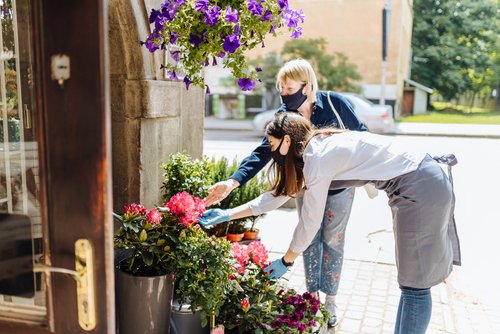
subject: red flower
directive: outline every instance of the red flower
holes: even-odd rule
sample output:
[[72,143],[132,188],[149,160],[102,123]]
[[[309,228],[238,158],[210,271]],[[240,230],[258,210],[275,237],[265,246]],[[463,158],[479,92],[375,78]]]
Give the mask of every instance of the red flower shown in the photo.
[[131,219],[135,216],[145,215],[147,213],[147,209],[143,206],[144,205],[132,203],[124,206],[124,212],[125,210],[124,216],[123,214],[125,220]]
[[248,299],[249,298],[245,298],[240,301],[240,305],[244,313],[247,313],[249,311],[250,307],[250,303]]

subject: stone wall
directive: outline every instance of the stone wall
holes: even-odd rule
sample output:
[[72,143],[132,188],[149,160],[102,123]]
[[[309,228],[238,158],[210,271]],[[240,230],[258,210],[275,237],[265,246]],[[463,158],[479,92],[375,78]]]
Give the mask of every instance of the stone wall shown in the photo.
[[150,31],[148,15],[152,7],[159,7],[160,1],[109,0],[109,43],[112,127],[113,181],[113,209],[120,213],[124,204],[133,202],[143,204],[149,207],[162,203],[160,189],[163,178],[161,164],[167,160],[169,154],[183,151],[195,157],[201,156],[203,139],[204,91],[192,85],[188,91],[182,82],[166,80],[160,67],[164,54],[160,52],[152,54],[140,45],[140,40],[145,40]]

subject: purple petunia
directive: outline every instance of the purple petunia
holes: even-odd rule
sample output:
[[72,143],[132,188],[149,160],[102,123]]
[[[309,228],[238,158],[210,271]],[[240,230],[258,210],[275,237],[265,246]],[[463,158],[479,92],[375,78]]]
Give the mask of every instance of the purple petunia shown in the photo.
[[178,61],[180,60],[180,51],[176,50],[172,51],[170,51],[170,54],[173,60]]
[[260,19],[260,21],[264,21],[263,22],[271,20],[273,17],[272,12],[270,10],[266,10],[266,11],[262,16]]
[[193,46],[197,47],[203,43],[204,41],[204,36],[206,31],[204,31],[201,36],[196,35],[191,33],[189,37],[189,41]]
[[185,84],[186,88],[187,91],[189,88],[190,83],[191,85],[191,81],[186,75],[183,80]]
[[226,53],[222,51],[218,53],[217,56],[217,57],[222,58],[224,58],[226,54]]
[[159,46],[154,42],[150,39],[148,39],[144,44],[147,49],[152,53],[159,49]]
[[168,78],[172,80],[179,80],[179,79],[175,71],[167,71]]
[[288,8],[288,0],[278,0],[278,4],[281,9]]
[[253,81],[249,78],[241,78],[239,79],[238,80],[238,84],[244,92],[245,91],[251,91],[255,86],[256,85],[254,81]]
[[256,72],[262,72],[262,68],[258,67],[255,68]]
[[242,32],[240,24],[239,23],[235,25],[233,31],[233,35],[240,35]]
[[290,37],[295,39],[300,37],[302,34],[302,28],[300,27],[296,27],[291,34],[291,36]]
[[179,38],[179,34],[176,32],[171,32],[170,34],[170,38],[169,40],[170,44],[175,44],[178,38]]
[[195,4],[195,10],[199,12],[204,12],[208,9],[209,5],[209,1],[207,0],[197,0]]
[[217,24],[219,16],[220,11],[220,7],[218,6],[213,6],[213,8],[211,9],[207,9],[204,14],[205,14],[205,17],[203,22],[213,27]]
[[290,28],[295,28],[299,25],[299,21],[303,23],[305,19],[305,16],[303,10],[297,11],[295,11],[291,9],[287,9],[282,15],[283,19],[286,21],[286,25]]
[[233,53],[234,53],[239,46],[240,46],[240,42],[238,36],[234,35],[229,35],[231,36],[226,37],[223,43],[223,48],[226,52]]
[[260,4],[261,3],[257,3],[256,0],[249,0],[247,7],[248,10],[251,11],[254,16],[257,16],[262,14],[262,8]]
[[153,9],[152,8],[149,18],[149,23],[154,23],[159,15],[161,14],[161,12],[157,10]]
[[227,22],[231,22],[235,23],[238,22],[239,19],[238,12],[235,8],[234,10],[229,6],[227,7],[226,8],[226,13],[225,18]]

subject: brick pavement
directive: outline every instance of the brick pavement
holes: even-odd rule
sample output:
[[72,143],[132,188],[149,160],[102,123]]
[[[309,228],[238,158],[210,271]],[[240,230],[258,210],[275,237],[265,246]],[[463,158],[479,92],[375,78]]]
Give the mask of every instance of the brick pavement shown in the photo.
[[[323,330],[321,334],[360,334],[389,334],[393,333],[400,292],[397,282],[397,271],[395,265],[382,263],[345,259],[337,300],[340,322],[335,329]],[[489,306],[470,300],[465,296],[459,296],[449,284],[443,283],[432,288],[433,312],[427,334],[500,334],[500,307]],[[287,285],[301,292],[306,291],[302,258],[300,255],[291,271],[283,277],[288,280]],[[283,255],[278,252],[272,252],[270,257],[275,258]],[[321,295],[322,301],[325,295]]]

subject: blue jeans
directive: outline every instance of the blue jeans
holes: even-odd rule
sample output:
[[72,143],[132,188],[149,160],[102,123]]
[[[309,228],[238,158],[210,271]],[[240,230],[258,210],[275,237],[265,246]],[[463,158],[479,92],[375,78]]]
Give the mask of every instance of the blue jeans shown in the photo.
[[[338,289],[343,262],[345,234],[347,224],[351,211],[354,195],[354,188],[349,188],[340,193],[333,195],[327,196],[323,220],[320,229],[310,245],[303,253],[306,283],[307,291],[312,292],[321,291],[328,295],[336,295]],[[297,197],[297,205],[299,212],[302,206],[302,197]]]
[[399,304],[394,333],[397,334],[425,334],[430,321],[432,310],[432,300],[430,288],[422,289],[418,289],[400,286],[401,291],[402,291]]

